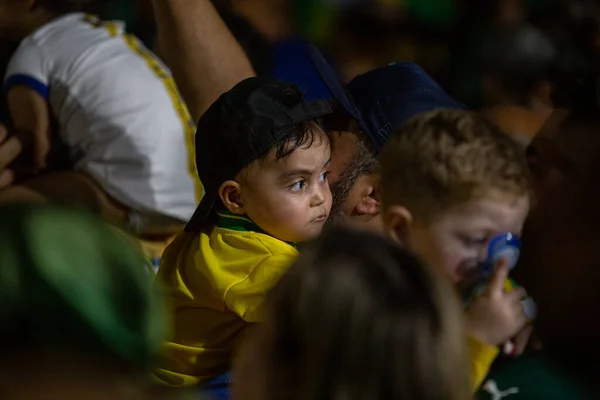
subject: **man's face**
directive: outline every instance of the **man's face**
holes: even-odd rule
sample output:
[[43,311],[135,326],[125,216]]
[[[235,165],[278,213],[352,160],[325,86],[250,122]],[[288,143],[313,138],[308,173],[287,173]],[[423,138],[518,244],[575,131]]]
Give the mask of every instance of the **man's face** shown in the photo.
[[332,145],[332,155],[329,180],[333,197],[333,205],[331,213],[331,221],[335,223],[342,222],[365,228],[377,230],[381,229],[380,215],[379,184],[379,175],[376,170],[377,162],[373,155],[361,144],[357,124],[353,120],[347,130],[337,131],[329,131]]
[[565,152],[564,141],[577,140],[577,136],[561,131],[560,120],[551,118],[541,134],[533,140],[528,149],[528,157],[534,180],[538,203],[532,210],[524,228],[523,240],[524,244],[520,262],[515,271],[517,280],[524,285],[538,305],[539,315],[536,325],[546,343],[586,343],[585,338],[600,333],[598,328],[592,331],[586,321],[594,321],[600,301],[600,272],[597,255],[598,235],[591,221],[598,218],[598,190],[589,189],[598,183],[586,181],[585,172],[579,170],[575,155]]

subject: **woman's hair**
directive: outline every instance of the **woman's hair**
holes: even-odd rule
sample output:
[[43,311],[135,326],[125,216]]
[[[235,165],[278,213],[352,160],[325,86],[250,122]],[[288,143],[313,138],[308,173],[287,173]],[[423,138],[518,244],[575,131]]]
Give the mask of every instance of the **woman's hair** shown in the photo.
[[263,399],[400,399],[404,400],[421,399],[466,399],[470,396],[464,350],[465,338],[461,322],[461,312],[453,291],[444,279],[422,264],[406,250],[379,236],[336,228],[326,233],[317,241],[307,246],[285,276],[271,294],[266,311],[266,324],[256,327],[256,335],[247,348],[249,358],[242,357],[237,377],[239,385],[257,385]]

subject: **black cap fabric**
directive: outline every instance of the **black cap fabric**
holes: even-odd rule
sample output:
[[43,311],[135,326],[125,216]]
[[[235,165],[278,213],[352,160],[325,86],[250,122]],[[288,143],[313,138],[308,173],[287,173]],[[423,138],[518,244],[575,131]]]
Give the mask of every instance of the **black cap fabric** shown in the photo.
[[235,177],[242,170],[254,161],[264,156],[271,148],[285,139],[290,127],[305,121],[323,116],[331,113],[331,106],[324,100],[305,102],[297,86],[269,78],[255,77],[244,80],[218,98],[200,118],[195,138],[196,162],[198,173],[205,190],[205,195],[185,229],[187,232],[199,230],[209,215],[218,197],[218,190],[222,183]]
[[311,46],[310,54],[314,64],[323,81],[329,89],[333,98],[338,101],[350,116],[357,121],[361,128],[369,138],[376,151],[380,151],[391,135],[409,119],[421,113],[442,108],[461,109],[466,109],[466,106],[451,98],[419,65],[409,62],[403,62],[393,63],[385,67],[376,69],[354,78],[348,85],[344,86],[334,70],[315,46]]

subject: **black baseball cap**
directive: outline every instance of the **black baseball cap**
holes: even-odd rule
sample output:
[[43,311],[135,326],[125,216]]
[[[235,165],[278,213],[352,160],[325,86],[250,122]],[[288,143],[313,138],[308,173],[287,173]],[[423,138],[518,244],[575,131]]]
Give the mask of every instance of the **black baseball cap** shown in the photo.
[[333,98],[338,101],[348,114],[357,121],[361,129],[368,136],[378,153],[394,132],[409,119],[421,113],[443,108],[456,109],[466,109],[467,107],[453,99],[417,64],[410,62],[397,62],[358,76],[344,87],[335,71],[316,47],[312,45],[309,51],[314,64],[321,78],[328,88]]
[[290,127],[305,121],[317,118],[331,113],[331,108],[327,101],[319,100],[308,102],[304,101],[300,89],[295,85],[270,78],[254,77],[242,81],[233,88],[219,97],[200,118],[195,137],[196,163],[199,176],[205,190],[205,194],[185,230],[189,232],[201,229],[213,208],[218,196],[218,191],[222,183],[235,177],[242,170],[254,161],[264,156],[271,148],[285,139]]

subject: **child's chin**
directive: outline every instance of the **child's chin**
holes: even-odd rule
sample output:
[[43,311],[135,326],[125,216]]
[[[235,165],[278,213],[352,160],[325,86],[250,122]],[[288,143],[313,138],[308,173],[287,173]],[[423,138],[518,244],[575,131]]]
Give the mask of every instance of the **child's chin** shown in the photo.
[[305,232],[301,235],[298,236],[301,237],[301,239],[297,241],[305,241],[312,240],[317,238],[321,235],[323,228],[324,224],[320,224],[320,226],[316,227],[317,226],[312,227]]

